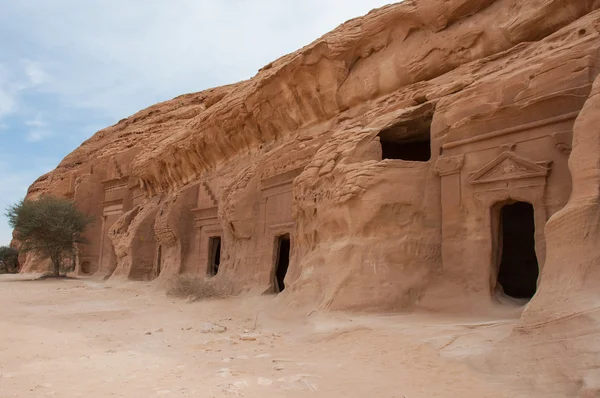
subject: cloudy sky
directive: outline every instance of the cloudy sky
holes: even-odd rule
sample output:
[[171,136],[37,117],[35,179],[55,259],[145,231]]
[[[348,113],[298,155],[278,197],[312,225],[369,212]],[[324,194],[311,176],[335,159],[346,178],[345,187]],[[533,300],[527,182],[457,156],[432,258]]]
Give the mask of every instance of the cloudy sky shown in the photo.
[[[249,78],[260,68],[280,56],[302,47],[347,20],[394,1],[388,0],[53,0],[0,0],[0,211],[24,196],[27,188],[37,177],[54,168],[63,157],[96,131],[152,104],[180,95]],[[2,210],[0,217],[0,245],[8,244],[11,234]]]

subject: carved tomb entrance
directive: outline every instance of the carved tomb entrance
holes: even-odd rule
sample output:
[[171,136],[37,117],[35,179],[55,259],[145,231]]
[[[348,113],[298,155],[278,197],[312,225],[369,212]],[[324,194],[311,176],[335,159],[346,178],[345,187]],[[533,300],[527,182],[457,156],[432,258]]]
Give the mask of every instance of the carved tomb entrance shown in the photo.
[[499,227],[497,231],[497,256],[498,266],[497,287],[501,287],[505,294],[512,297],[522,299],[531,299],[536,291],[539,272],[538,260],[535,249],[535,229],[534,208],[530,203],[522,202],[506,203],[496,206],[499,213]]
[[275,260],[274,279],[273,284],[275,293],[282,292],[285,288],[284,280],[288,270],[290,259],[290,250],[291,248],[290,235],[286,234],[277,237],[275,243]]
[[191,254],[188,258],[183,272],[191,274],[205,274],[210,277],[216,276],[220,269],[223,250],[223,233],[218,214],[218,203],[214,188],[213,189],[206,180],[199,185],[197,208],[193,209],[195,232],[191,250]]
[[221,237],[219,236],[209,237],[209,251],[208,249],[209,257],[209,262],[208,267],[209,265],[208,274],[210,276],[216,276],[218,272],[221,258]]
[[159,276],[161,272],[162,262],[162,245],[159,245],[157,249],[155,265],[155,272],[154,270],[155,277],[158,277]]

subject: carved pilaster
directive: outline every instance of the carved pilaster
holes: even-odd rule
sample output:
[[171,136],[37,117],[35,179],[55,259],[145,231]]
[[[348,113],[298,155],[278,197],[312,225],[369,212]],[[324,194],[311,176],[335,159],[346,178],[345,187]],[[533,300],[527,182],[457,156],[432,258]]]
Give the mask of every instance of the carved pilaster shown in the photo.
[[464,156],[462,153],[461,155],[451,156],[443,156],[438,158],[434,168],[434,171],[441,177],[448,176],[454,174],[459,173],[463,166],[464,162]]

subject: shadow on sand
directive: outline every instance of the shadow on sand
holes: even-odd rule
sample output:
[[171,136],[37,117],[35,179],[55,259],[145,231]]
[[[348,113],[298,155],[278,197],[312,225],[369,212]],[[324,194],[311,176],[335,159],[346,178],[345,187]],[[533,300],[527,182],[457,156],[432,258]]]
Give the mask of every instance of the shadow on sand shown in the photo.
[[[5,273],[4,277],[0,278],[0,282],[38,282],[48,280],[79,280],[78,278],[64,275],[56,276],[54,274],[32,275],[6,274]],[[13,276],[12,278],[7,276],[9,275]]]

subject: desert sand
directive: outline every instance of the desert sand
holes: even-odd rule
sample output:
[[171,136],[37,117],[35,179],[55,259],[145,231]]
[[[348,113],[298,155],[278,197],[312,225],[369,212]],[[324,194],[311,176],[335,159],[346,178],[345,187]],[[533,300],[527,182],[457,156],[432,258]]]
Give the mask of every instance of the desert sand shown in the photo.
[[109,283],[91,280],[61,280],[27,281],[31,276],[2,276],[0,283],[0,388],[1,397],[228,397],[407,397],[536,397],[518,377],[502,378],[478,370],[476,365],[495,342],[507,336],[517,323],[520,310],[503,308],[489,317],[469,317],[419,314],[371,315],[332,313],[301,314],[291,310],[282,312],[276,296],[248,296],[192,303],[158,294],[154,285],[137,282]]

